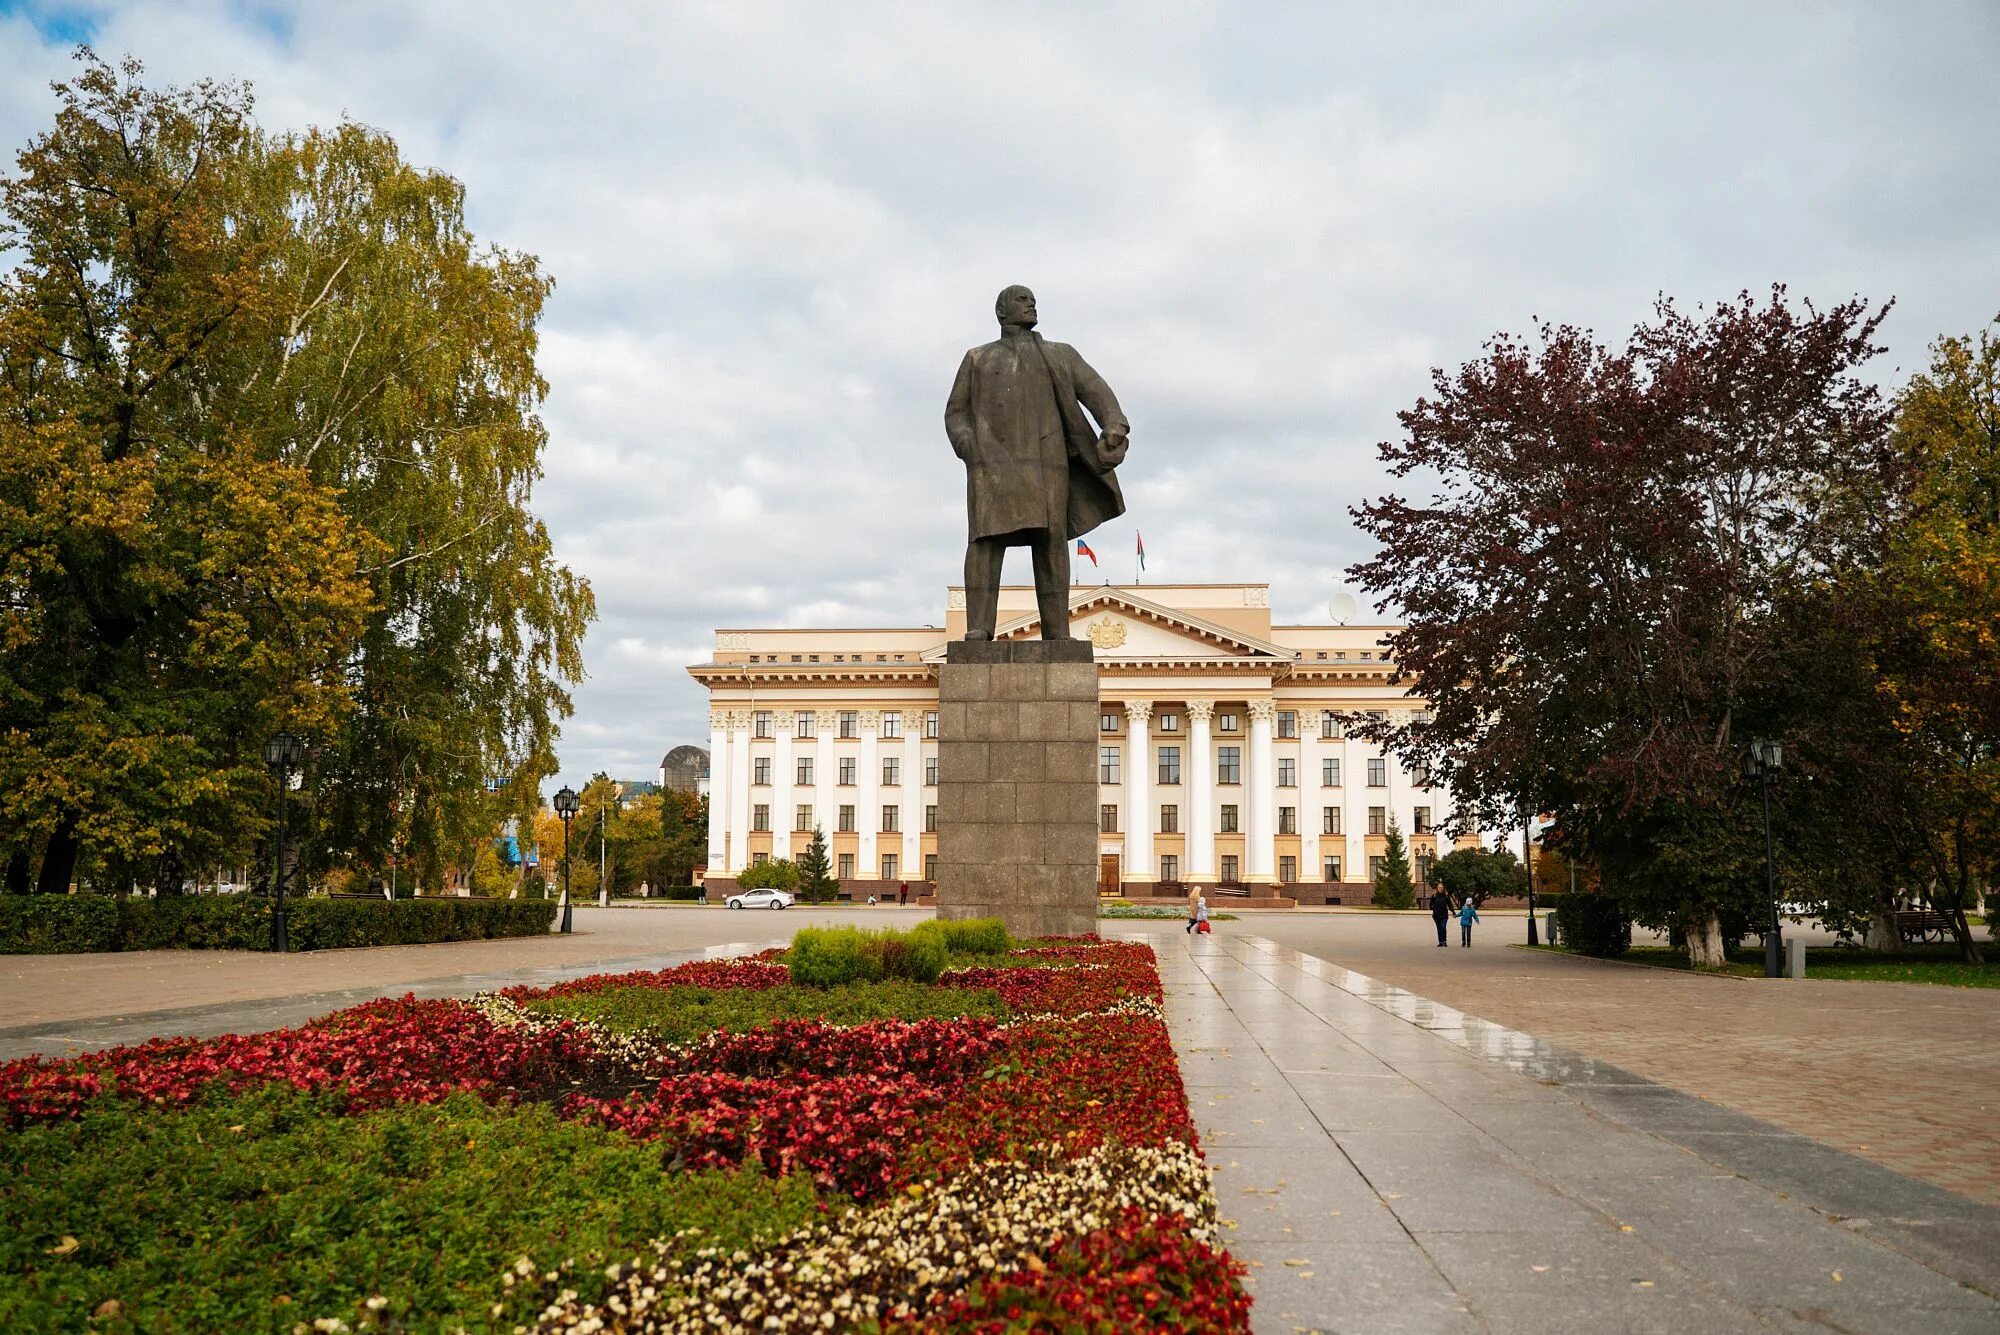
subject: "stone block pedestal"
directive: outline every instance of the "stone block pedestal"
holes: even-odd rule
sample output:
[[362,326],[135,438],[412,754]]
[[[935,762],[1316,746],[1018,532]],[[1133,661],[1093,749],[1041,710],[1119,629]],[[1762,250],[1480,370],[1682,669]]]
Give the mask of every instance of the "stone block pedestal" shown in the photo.
[[1098,679],[1088,640],[951,642],[940,675],[937,895],[941,919],[1000,917],[1015,936],[1078,935],[1097,931],[1098,820],[1097,797]]

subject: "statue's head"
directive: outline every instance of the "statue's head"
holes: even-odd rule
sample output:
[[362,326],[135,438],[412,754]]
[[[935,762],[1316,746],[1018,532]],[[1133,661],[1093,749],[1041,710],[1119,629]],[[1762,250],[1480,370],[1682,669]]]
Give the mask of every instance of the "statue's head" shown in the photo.
[[1037,324],[1036,300],[1032,291],[1024,285],[1013,285],[1004,289],[997,298],[995,308],[996,317],[1003,327],[1012,326],[1031,329]]

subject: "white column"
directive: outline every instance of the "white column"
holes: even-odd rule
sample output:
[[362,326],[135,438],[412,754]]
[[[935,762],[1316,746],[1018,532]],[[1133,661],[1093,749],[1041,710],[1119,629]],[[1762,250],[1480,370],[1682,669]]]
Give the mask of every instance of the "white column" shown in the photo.
[[1366,847],[1368,792],[1365,771],[1366,762],[1365,747],[1356,743],[1351,734],[1343,741],[1343,827],[1346,831],[1348,853],[1343,866],[1344,879],[1353,882],[1368,882]]
[[814,818],[816,826],[825,834],[831,872],[837,871],[837,862],[832,851],[837,822],[837,814],[835,797],[836,763],[833,744],[837,725],[837,713],[829,710],[819,710],[815,715]]
[[877,847],[881,817],[878,733],[879,727],[879,711],[863,709],[860,713],[860,749],[857,810],[858,847],[857,877],[873,881],[879,878]]
[[774,860],[792,857],[791,832],[794,814],[793,726],[793,713],[787,710],[774,711],[774,770],[772,786],[772,856]]
[[910,711],[905,714],[902,762],[902,849],[900,857],[900,879],[912,882],[921,878],[924,795],[923,784],[922,711]]
[[1184,822],[1186,857],[1184,880],[1214,883],[1216,875],[1214,828],[1216,819],[1211,721],[1215,702],[1208,700],[1191,700],[1186,703],[1190,729],[1186,774],[1188,799]]
[[729,872],[734,873],[748,866],[750,861],[747,847],[749,838],[751,785],[750,745],[753,717],[751,711],[739,710],[731,713],[731,729],[729,791],[730,829]]
[[1150,701],[1127,701],[1124,707],[1128,723],[1128,740],[1123,789],[1126,825],[1123,843],[1125,880],[1157,881],[1157,866],[1154,856],[1150,766],[1152,761],[1149,733],[1149,722],[1153,706]]
[[711,711],[711,725],[709,754],[710,776],[708,818],[708,871],[718,877],[726,874],[726,845],[728,830],[728,778],[729,712],[720,710]]
[[1300,752],[1298,782],[1298,817],[1301,836],[1301,862],[1299,879],[1308,883],[1322,880],[1323,872],[1319,847],[1322,823],[1321,808],[1326,805],[1321,787],[1319,720],[1316,710],[1300,708],[1298,712],[1300,723]]
[[1276,781],[1273,741],[1275,706],[1271,700],[1250,701],[1248,708],[1251,719],[1249,761],[1245,778],[1248,812],[1246,831],[1246,850],[1248,866],[1244,879],[1249,883],[1268,884],[1275,882],[1275,813]]

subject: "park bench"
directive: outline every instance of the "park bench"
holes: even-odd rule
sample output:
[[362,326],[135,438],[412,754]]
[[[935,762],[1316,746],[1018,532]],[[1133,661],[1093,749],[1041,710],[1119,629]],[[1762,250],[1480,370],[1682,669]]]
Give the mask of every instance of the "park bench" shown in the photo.
[[1898,910],[1894,916],[1898,935],[1903,941],[1929,942],[1946,940],[1953,934],[1950,916],[1931,910]]

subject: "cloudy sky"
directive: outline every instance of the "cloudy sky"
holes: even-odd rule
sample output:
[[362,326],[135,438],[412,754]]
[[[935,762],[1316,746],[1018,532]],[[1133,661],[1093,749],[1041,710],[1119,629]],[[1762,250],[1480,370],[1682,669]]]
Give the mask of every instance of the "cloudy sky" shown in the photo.
[[1921,363],[1931,338],[1978,329],[2000,312],[2000,4],[1964,3],[1471,4],[823,4],[377,0],[75,4],[0,0],[0,144],[11,152],[48,123],[74,41],[141,58],[157,81],[247,77],[269,129],[354,119],[393,133],[408,158],[464,179],[479,236],[539,256],[558,284],[542,333],[551,447],[537,501],[565,559],[594,583],[601,611],[562,748],[563,776],[648,777],[669,746],[707,739],[705,698],[682,668],[707,656],[715,626],[938,624],[963,552],[962,477],[942,434],[941,407],[963,348],[993,337],[992,295],[1011,281],[1036,287],[1045,334],[1075,344],[1116,389],[1133,423],[1127,517],[1091,536],[1111,579],[1131,578],[1134,526],[1146,535],[1150,580],[1270,582],[1279,620],[1316,620],[1363,545],[1345,511],[1386,484],[1373,451],[1437,366],[1471,359],[1486,336],[1544,316],[1620,335],[1664,292],[1688,305],[1779,281],[1818,299],[1897,298],[1878,371],[1885,384]]

